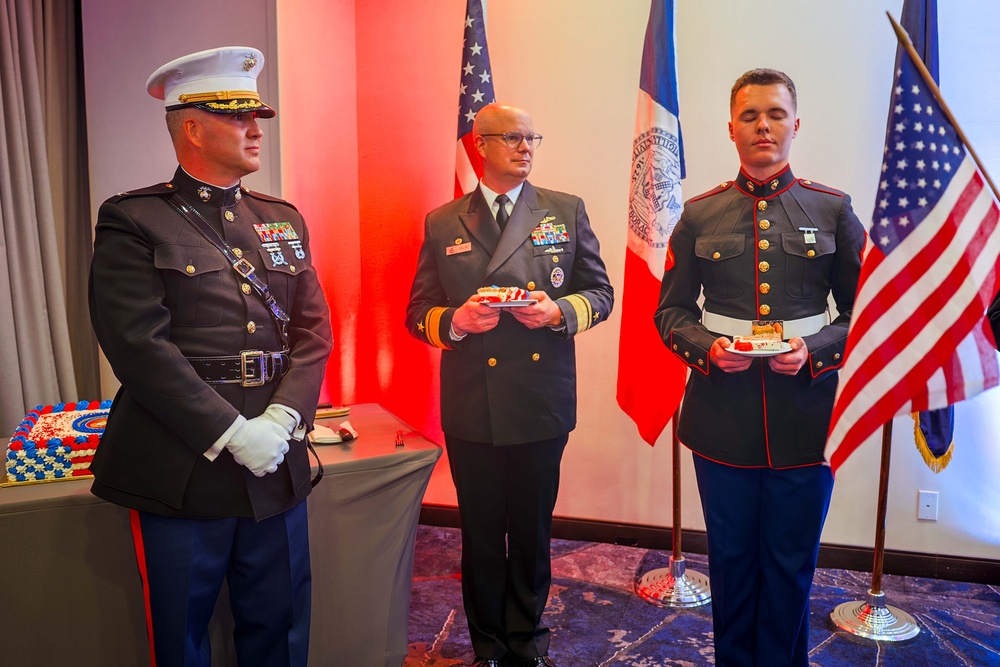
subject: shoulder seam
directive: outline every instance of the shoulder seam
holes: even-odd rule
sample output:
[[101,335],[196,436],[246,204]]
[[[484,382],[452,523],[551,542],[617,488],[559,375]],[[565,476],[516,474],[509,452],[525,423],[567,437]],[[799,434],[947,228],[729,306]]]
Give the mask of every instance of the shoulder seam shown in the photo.
[[810,190],[843,198],[846,196],[846,193],[822,184],[817,183],[813,181],[805,179],[797,179],[797,182],[803,187]]
[[244,194],[258,200],[287,205],[297,211],[298,209],[291,203],[283,199],[248,189],[244,190]]
[[727,181],[712,189],[693,197],[688,201],[691,203],[729,190],[731,185],[731,181]]
[[120,201],[128,198],[146,196],[154,196],[166,194],[173,192],[173,190],[167,187],[167,182],[134,190],[120,192],[108,198],[111,201]]

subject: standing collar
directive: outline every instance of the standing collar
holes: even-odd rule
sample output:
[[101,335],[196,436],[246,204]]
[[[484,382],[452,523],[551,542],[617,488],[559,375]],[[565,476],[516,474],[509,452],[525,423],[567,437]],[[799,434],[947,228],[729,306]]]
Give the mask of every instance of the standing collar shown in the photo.
[[169,185],[188,196],[196,202],[202,202],[214,207],[230,207],[239,202],[245,192],[239,184],[226,188],[209,184],[192,177],[179,165]]
[[773,196],[787,189],[796,180],[788,164],[782,170],[762,181],[750,176],[741,168],[734,182],[737,188],[746,195],[756,198],[765,199]]

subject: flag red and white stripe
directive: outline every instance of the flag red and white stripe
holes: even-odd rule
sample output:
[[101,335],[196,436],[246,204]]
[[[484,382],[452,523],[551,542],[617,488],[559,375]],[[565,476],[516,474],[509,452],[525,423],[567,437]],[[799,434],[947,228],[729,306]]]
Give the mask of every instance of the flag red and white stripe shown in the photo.
[[480,108],[495,101],[495,96],[485,30],[485,15],[482,0],[467,0],[458,119],[458,135],[456,149],[456,164],[455,197],[471,192],[478,184],[483,172],[482,160],[475,148],[472,131],[473,121]]
[[[834,408],[827,448],[827,458],[835,471],[857,447],[893,417],[916,411],[943,408],[997,385],[1000,377],[993,338],[983,314],[997,289],[997,263],[1000,258],[1000,210],[989,186],[935,102],[927,112],[927,101],[896,101],[900,119],[890,122],[886,151],[887,175],[901,162],[904,169],[916,167],[921,160],[928,176],[889,175],[883,180],[871,233],[872,242],[865,257]],[[931,190],[938,181],[942,191],[936,202],[908,188],[924,179]],[[899,136],[892,126],[894,122],[920,127],[927,137]],[[896,86],[897,99],[924,83],[905,77]],[[936,154],[919,157],[905,151],[929,149],[933,142]],[[947,172],[948,183],[937,177],[935,171]],[[919,105],[919,117],[907,117]],[[914,69],[907,59],[901,69]]]

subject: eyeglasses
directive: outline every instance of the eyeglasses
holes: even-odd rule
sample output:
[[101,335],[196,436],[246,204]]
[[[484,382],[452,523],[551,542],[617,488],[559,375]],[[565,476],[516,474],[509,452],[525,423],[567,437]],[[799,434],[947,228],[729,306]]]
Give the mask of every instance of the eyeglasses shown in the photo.
[[529,147],[535,147],[539,146],[542,140],[542,135],[536,134],[525,135],[519,132],[509,132],[505,133],[482,134],[479,136],[488,137],[501,137],[507,146],[512,149],[518,148],[522,141],[526,141]]

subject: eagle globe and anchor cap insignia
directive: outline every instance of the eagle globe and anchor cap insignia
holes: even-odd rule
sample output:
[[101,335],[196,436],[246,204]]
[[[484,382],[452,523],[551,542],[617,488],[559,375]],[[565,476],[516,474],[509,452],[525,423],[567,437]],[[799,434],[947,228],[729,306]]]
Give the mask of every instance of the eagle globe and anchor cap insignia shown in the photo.
[[667,247],[668,239],[680,216],[683,206],[674,190],[680,186],[680,150],[677,136],[655,125],[638,135],[633,142],[633,161],[629,210],[629,224],[632,240],[641,242],[648,249],[663,250]]

